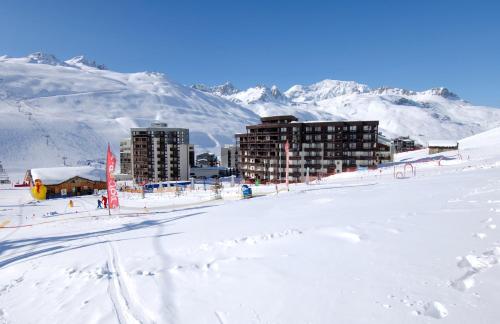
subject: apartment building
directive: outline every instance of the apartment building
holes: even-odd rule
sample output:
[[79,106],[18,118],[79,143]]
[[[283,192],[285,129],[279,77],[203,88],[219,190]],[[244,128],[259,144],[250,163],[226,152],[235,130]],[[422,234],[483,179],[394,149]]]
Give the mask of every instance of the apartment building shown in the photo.
[[285,145],[288,141],[289,149],[289,181],[294,182],[304,181],[307,175],[314,177],[319,177],[350,170],[359,167],[376,167],[376,156],[379,121],[342,121],[338,122],[326,121],[300,122],[295,116],[287,115],[261,118],[261,124],[246,126],[246,133],[235,134],[237,146],[239,150],[239,171],[246,180],[254,181],[258,179],[264,182],[271,181],[284,182],[286,177],[286,166]]
[[140,128],[131,128],[131,135],[130,150],[131,155],[130,170],[135,181],[140,182],[150,182],[167,181],[188,180],[190,172],[190,161],[194,155],[193,146],[189,144],[189,130],[182,128],[169,128],[166,123],[158,122],[153,122],[150,127]]

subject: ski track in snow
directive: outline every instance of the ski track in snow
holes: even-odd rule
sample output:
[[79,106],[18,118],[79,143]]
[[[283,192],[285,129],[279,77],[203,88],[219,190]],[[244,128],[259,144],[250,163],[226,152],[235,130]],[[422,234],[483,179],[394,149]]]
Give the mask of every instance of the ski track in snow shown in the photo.
[[131,285],[131,281],[121,262],[117,249],[112,242],[107,242],[108,261],[106,263],[106,273],[109,274],[109,287],[108,291],[114,307],[119,323],[141,323],[145,324],[150,323],[155,323],[149,317],[144,310],[144,306],[140,302],[138,296],[135,295]]

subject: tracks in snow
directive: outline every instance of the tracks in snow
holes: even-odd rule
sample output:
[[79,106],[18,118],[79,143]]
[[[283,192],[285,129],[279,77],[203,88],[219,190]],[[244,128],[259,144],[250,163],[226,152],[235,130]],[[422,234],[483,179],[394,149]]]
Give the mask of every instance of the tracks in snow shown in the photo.
[[109,282],[108,293],[112,301],[117,318],[119,323],[154,323],[155,321],[144,311],[144,307],[140,302],[139,297],[135,294],[131,279],[120,261],[119,255],[113,243],[109,242],[107,244],[108,260],[106,264]]

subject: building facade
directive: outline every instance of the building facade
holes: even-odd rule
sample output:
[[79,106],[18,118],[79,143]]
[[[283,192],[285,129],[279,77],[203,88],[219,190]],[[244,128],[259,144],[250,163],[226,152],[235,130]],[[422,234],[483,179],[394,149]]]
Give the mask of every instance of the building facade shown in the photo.
[[350,121],[334,122],[328,121],[298,122],[297,118],[290,115],[261,118],[261,124],[246,126],[246,133],[236,135],[236,140],[239,151],[239,170],[245,180],[253,181],[258,180],[265,182],[270,181],[283,182],[286,178],[286,167],[285,144],[288,141],[289,149],[289,181],[295,182],[304,181],[306,176],[319,177],[350,170],[359,167],[375,167],[378,131],[378,121]]
[[238,170],[239,148],[235,145],[224,145],[224,147],[221,147],[221,166],[225,167],[231,170]]
[[121,141],[120,142],[120,169],[121,174],[125,174],[130,175],[132,174],[131,151],[131,139],[129,138]]
[[457,141],[451,140],[432,140],[428,142],[428,148],[429,154],[434,154],[449,151],[459,150],[459,144]]
[[154,122],[150,127],[142,128],[131,128],[131,170],[134,181],[141,182],[176,181],[189,179],[190,159],[189,129],[181,128],[169,128],[166,123]]
[[10,184],[10,181],[6,171],[4,170],[0,160],[0,184]]
[[406,152],[408,151],[412,151],[416,149],[415,141],[409,137],[402,137],[402,136],[394,139],[393,141],[396,153]]
[[392,141],[386,137],[379,133],[377,141],[377,149],[376,153],[377,161],[378,164],[385,163],[393,162],[394,160],[394,155],[395,151],[394,142]]
[[205,152],[200,154],[196,156],[196,166],[201,167],[215,167],[219,165],[219,162],[217,156],[213,153],[209,152]]

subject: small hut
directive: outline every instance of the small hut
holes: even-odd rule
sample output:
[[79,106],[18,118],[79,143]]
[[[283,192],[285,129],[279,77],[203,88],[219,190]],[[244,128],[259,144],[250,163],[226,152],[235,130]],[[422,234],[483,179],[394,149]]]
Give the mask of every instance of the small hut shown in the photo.
[[429,155],[430,154],[440,153],[442,152],[449,151],[458,150],[459,146],[458,142],[453,140],[433,140],[428,142]]
[[47,188],[46,195],[46,199],[54,198],[75,196],[88,195],[93,194],[95,190],[107,189],[105,170],[96,168],[89,166],[80,166],[78,167],[65,167],[43,168],[31,169],[26,172],[25,181],[31,185],[34,185],[36,180],[40,180],[43,185]]

